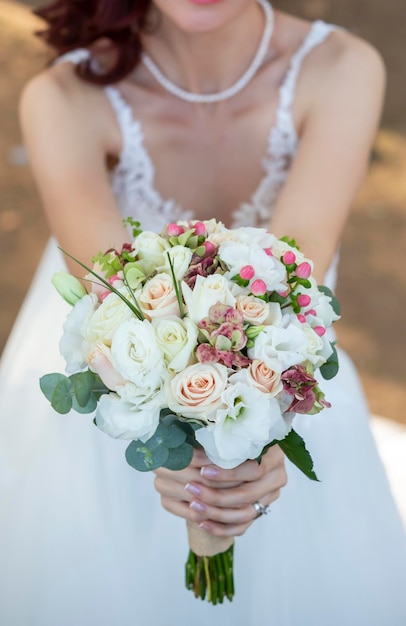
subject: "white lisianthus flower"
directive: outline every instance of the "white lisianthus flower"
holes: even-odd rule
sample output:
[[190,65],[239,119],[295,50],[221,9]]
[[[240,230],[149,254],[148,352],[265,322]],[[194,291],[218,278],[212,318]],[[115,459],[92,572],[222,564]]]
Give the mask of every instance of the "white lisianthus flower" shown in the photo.
[[248,349],[248,356],[252,359],[258,359],[264,361],[272,371],[282,372],[292,366],[302,362],[306,359],[308,342],[305,334],[300,328],[290,322],[286,327],[266,326],[262,332],[256,337],[254,346]]
[[151,231],[144,231],[135,238],[133,245],[137,253],[138,258],[151,263],[156,267],[164,265],[165,261],[166,251],[170,249],[170,245],[168,241],[159,235]]
[[255,227],[242,227],[234,230],[235,236],[235,240],[243,244],[246,244],[256,248],[265,249],[271,248],[277,240],[275,236],[267,231],[266,229]]
[[318,319],[320,324],[326,328],[330,327],[334,322],[340,319],[340,316],[336,314],[331,304],[331,298],[319,290],[316,282],[313,277],[310,277],[311,286],[309,289],[299,288],[300,293],[310,296],[310,302],[308,306],[303,308],[302,311],[304,313],[311,310],[315,310],[315,315]]
[[323,350],[323,342],[322,337],[319,336],[307,322],[302,323],[296,318],[293,315],[290,323],[298,327],[305,335],[307,340],[306,359],[311,362],[316,369],[326,361],[321,355],[321,351]]
[[287,289],[286,278],[286,270],[284,265],[273,256],[268,256],[264,250],[245,243],[224,242],[220,247],[219,252],[219,258],[228,266],[229,271],[224,274],[225,278],[229,279],[239,274],[241,269],[245,266],[252,266],[255,271],[254,279],[260,279],[264,281],[268,291],[283,291]]
[[76,304],[81,298],[87,294],[86,288],[84,286],[78,279],[68,272],[62,271],[55,272],[51,280],[53,285],[65,301],[72,306]]
[[106,395],[102,395],[98,403],[95,420],[98,427],[112,438],[129,439],[139,439],[144,442],[148,440],[155,432],[159,424],[159,418],[161,406],[161,399],[160,392],[155,392],[149,395],[138,393],[138,396],[131,397],[131,403],[125,398],[113,393]]
[[196,431],[196,439],[204,448],[207,455],[212,462],[223,468],[233,468],[249,459],[256,459],[261,453],[266,444],[271,441],[270,434],[273,426],[278,422],[284,422],[278,402],[275,398],[271,398],[255,388],[239,382],[228,386],[221,396],[226,407],[218,409],[216,422]]
[[183,278],[189,267],[192,256],[192,252],[190,248],[181,245],[177,245],[170,248],[164,255],[165,262],[161,267],[157,268],[158,272],[164,272],[172,276],[168,255],[170,256],[172,263],[175,276],[177,280],[181,280]]
[[173,377],[168,376],[165,385],[165,391],[168,407],[175,413],[181,416],[206,423],[216,419],[217,410],[223,405],[222,394],[228,383],[228,371],[225,366],[217,363],[198,363],[187,367]]
[[117,328],[126,320],[132,318],[134,314],[125,302],[117,294],[110,293],[102,302],[88,321],[85,332],[87,341],[91,344],[100,341],[111,347],[112,338]]
[[137,299],[139,306],[146,318],[150,320],[154,318],[165,317],[176,315],[180,316],[179,306],[173,282],[172,277],[165,273],[161,273],[154,276],[146,282],[142,289],[137,294]]
[[70,374],[83,370],[87,365],[86,356],[89,345],[86,339],[85,330],[89,320],[96,309],[98,302],[97,297],[93,294],[88,294],[81,298],[73,307],[69,313],[63,326],[63,334],[60,340],[59,345],[60,352],[66,362],[66,372]]
[[124,379],[133,383],[143,389],[154,390],[161,387],[165,370],[163,355],[157,344],[154,330],[150,322],[146,320],[142,321],[133,318],[126,321],[116,330],[111,347],[111,357],[114,368]]
[[155,333],[157,344],[161,350],[167,363],[167,367],[170,372],[180,372],[192,361],[192,354],[197,344],[198,329],[194,322],[186,317],[183,320],[175,316],[162,319],[154,319],[152,323]]
[[235,298],[231,293],[227,279],[223,275],[217,274],[213,274],[206,277],[197,276],[193,291],[185,282],[181,283],[182,290],[189,317],[196,323],[208,316],[210,307],[218,303],[235,306]]

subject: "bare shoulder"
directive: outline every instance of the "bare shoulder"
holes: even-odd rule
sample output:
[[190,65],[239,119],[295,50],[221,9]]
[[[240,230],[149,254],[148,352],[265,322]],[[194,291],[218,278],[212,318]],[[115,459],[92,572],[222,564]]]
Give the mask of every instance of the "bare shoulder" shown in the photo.
[[82,147],[84,137],[91,139],[100,146],[108,147],[116,141],[116,132],[113,115],[107,100],[101,88],[90,84],[84,81],[77,76],[71,63],[64,63],[46,69],[31,79],[24,88],[20,98],[19,109],[21,125],[24,133],[41,132],[46,134],[55,132],[58,137],[69,130],[82,138]]
[[375,47],[365,40],[343,29],[337,29],[331,33],[325,42],[315,50],[314,59],[314,64],[308,66],[308,73],[313,87],[317,81],[319,87],[316,93],[319,93],[322,101],[323,97],[331,101],[332,98],[346,96],[354,99],[366,97],[373,99],[380,105],[384,93],[386,81],[386,71],[383,57]]

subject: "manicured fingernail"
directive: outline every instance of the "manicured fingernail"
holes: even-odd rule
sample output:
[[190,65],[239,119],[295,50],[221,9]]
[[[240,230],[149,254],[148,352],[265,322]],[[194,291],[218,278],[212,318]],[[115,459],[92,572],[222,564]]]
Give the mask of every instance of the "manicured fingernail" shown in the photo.
[[199,496],[201,494],[201,490],[199,487],[189,483],[185,485],[185,490],[186,490],[193,495]]
[[198,512],[204,512],[206,509],[206,507],[201,503],[197,501],[192,501],[189,505],[190,508]]
[[199,528],[201,528],[207,531],[210,531],[210,525],[206,522],[202,522],[198,524]]
[[219,472],[219,470],[213,467],[202,467],[200,471],[201,475],[208,478],[214,478],[218,476]]

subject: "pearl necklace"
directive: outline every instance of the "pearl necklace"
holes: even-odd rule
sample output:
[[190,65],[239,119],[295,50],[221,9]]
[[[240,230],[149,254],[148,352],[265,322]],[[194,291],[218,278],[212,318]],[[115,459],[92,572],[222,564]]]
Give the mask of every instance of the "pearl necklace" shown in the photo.
[[260,44],[254,58],[245,73],[230,87],[218,93],[202,94],[198,94],[184,90],[179,87],[169,80],[161,71],[150,57],[146,53],[142,53],[141,60],[160,85],[169,92],[183,100],[194,103],[212,103],[228,99],[235,95],[246,87],[257,71],[263,62],[268,50],[274,27],[274,15],[272,7],[267,0],[256,0],[264,11],[265,17],[265,25]]

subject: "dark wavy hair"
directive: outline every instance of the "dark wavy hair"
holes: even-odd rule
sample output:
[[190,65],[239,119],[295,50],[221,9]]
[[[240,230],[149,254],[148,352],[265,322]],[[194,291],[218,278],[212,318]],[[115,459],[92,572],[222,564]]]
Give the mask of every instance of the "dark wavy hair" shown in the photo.
[[141,53],[140,33],[146,26],[146,17],[151,5],[151,0],[58,0],[51,4],[35,10],[35,14],[46,21],[48,26],[36,34],[56,51],[57,56],[78,48],[90,48],[107,42],[114,52],[114,61],[112,66],[104,73],[97,72],[92,64],[88,60],[77,66],[77,72],[83,79],[96,84],[104,85],[119,81],[129,74],[139,62]]

